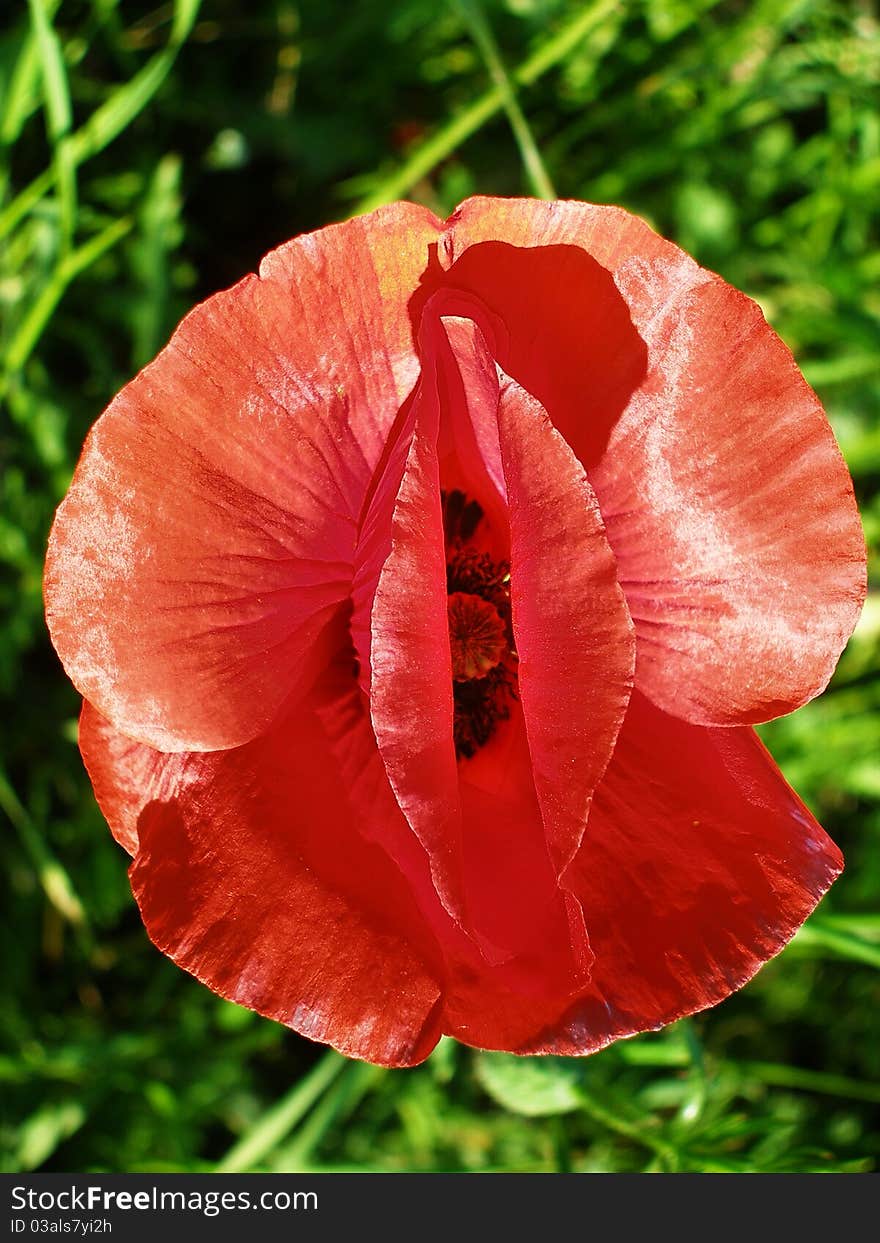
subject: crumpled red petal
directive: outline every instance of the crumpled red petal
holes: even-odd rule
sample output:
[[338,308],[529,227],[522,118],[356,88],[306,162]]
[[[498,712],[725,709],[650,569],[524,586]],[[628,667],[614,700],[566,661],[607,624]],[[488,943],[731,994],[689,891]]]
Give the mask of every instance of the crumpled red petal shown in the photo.
[[[503,488],[510,510],[503,516],[510,552],[513,623],[519,659],[519,683],[536,787],[551,857],[560,875],[578,847],[586,823],[590,797],[608,762],[632,686],[634,647],[631,624],[595,499],[583,470],[538,403],[507,377],[500,387],[496,366],[472,321],[447,317],[422,324],[423,374],[419,389],[399,428],[400,440],[410,442],[405,462],[398,445],[388,452],[386,469],[372,498],[358,573],[353,630],[360,645],[369,632],[370,652],[358,651],[362,663],[371,663],[371,712],[378,745],[399,804],[430,857],[438,893],[449,912],[477,937],[490,957],[503,954],[465,901],[459,780],[452,740],[452,673],[449,654],[438,438],[474,477],[482,458],[481,499]],[[383,542],[373,536],[381,528],[388,532]]]
[[83,745],[101,805],[117,837],[137,846],[130,879],[147,931],[158,948],[216,992],[351,1055],[389,1066],[422,1061],[439,1037],[440,960],[405,879],[381,849],[366,842],[354,825],[351,805],[317,715],[306,709],[250,745],[222,752],[163,755],[136,743],[141,754],[135,762],[124,742],[87,702],[83,710]]
[[631,623],[594,494],[579,462],[558,432],[553,429],[542,406],[509,378],[501,388],[498,410],[501,452],[507,488],[511,541],[511,591],[520,694],[529,742],[532,772],[546,830],[548,846],[558,874],[562,875],[581,843],[593,793],[609,762],[632,688],[636,648]]
[[339,670],[299,719],[244,747],[219,753],[164,754],[121,737],[87,701],[83,706],[79,739],[101,807],[117,840],[137,854],[130,875],[148,934],[162,951],[216,992],[354,1056],[387,1065],[412,1065],[426,1057],[442,1030],[479,1047],[517,1048],[564,1014],[583,983],[583,945],[573,949],[568,914],[547,858],[534,853],[543,835],[534,794],[528,795],[527,745],[521,723],[509,736],[504,765],[484,764],[462,790],[471,825],[467,863],[472,897],[501,937],[507,931],[513,957],[493,965],[447,913],[437,897],[427,855],[401,814],[377,750],[363,699]]
[[[393,794],[370,727],[368,712],[363,699],[350,691],[326,700],[319,710],[360,830],[368,840],[378,842],[400,866],[446,963],[441,1023],[445,1033],[482,1048],[511,1049],[534,1039],[544,1027],[557,1021],[583,986],[590,955],[583,927],[572,915],[551,867],[529,769],[528,747],[521,712],[470,762],[461,780],[463,868],[468,911],[485,937],[470,936],[449,914],[438,897],[428,855],[408,825]],[[504,951],[503,956],[485,953],[487,940]]]
[[[506,505],[503,517],[508,539],[513,628],[517,654],[517,679],[530,752],[528,764],[541,810],[549,853],[560,876],[578,847],[585,828],[591,796],[608,763],[632,687],[635,652],[632,626],[596,501],[582,466],[549,420],[540,402],[498,369],[477,322],[444,315],[442,322],[460,385],[447,384],[448,417],[459,461],[480,457],[487,484],[480,496],[502,495]],[[474,315],[484,319],[484,309],[475,304]]]
[[[266,258],[259,273],[193,311],[162,354],[115,401],[95,427],[52,532],[46,579],[47,613],[55,645],[85,696],[79,745],[114,837],[133,857],[131,880],[149,934],[161,950],[216,991],[351,1055],[392,1066],[424,1059],[442,1032],[482,1048],[579,1054],[714,1004],[745,981],[794,934],[841,868],[841,857],[743,723],[783,713],[821,690],[855,621],[864,590],[863,542],[848,477],[818,402],[753,304],[625,212],[582,205],[473,199],[443,226],[424,210],[404,204],[294,241]],[[469,608],[499,609],[485,651],[463,647],[497,700],[453,689],[446,597],[466,555],[481,559]],[[455,539],[456,491],[482,516],[466,550]],[[489,735],[461,735],[463,701]]]
[[[579,204],[472,198],[456,211],[438,248],[450,282],[469,272],[468,288],[496,308],[508,336],[506,370],[538,398],[589,469],[638,636],[637,685],[666,711],[698,724],[737,724],[769,719],[798,707],[824,688],[858,616],[865,592],[864,543],[849,476],[821,407],[784,346],[752,302],[623,210]],[[647,370],[626,395],[626,376],[613,385],[619,415],[595,414],[575,342],[558,352],[545,342],[531,290],[516,294],[515,282],[498,264],[476,258],[499,247],[499,238],[513,247],[565,249],[579,246],[612,275],[640,337],[647,347]],[[570,263],[565,295],[556,302],[568,306],[594,280]],[[552,359],[564,379],[543,376],[534,358]],[[581,381],[581,428],[572,412],[571,395]]]
[[55,646],[75,686],[125,733],[166,751],[219,749],[253,739],[307,687],[325,658],[315,643],[337,604],[348,596],[361,506],[394,418],[419,373],[406,307],[439,226],[430,213],[411,205],[399,205],[289,243],[263,260],[260,273],[201,304],[185,319],[164,351],[119,395],[93,429],[52,531],[45,580],[47,617]]
[[453,917],[471,927],[465,905],[461,856],[461,814],[453,733],[452,673],[448,631],[446,578],[437,451],[439,408],[433,374],[423,375],[415,405],[414,431],[390,522],[391,550],[380,571],[371,612],[371,668],[370,710],[376,741],[398,803],[429,855],[438,895]]
[[489,759],[462,785],[473,875],[492,901],[492,876],[507,869],[502,918],[528,925],[515,958],[491,965],[438,903],[426,855],[400,813],[372,739],[366,709],[349,687],[271,738],[217,755],[143,755],[132,765],[129,746],[85,703],[82,745],[105,813],[118,840],[133,821],[142,841],[131,876],[148,932],[165,953],[220,993],[356,1056],[385,1064],[412,1064],[426,1056],[441,1030],[475,1046],[522,1052],[588,1053],[621,1036],[657,1027],[724,999],[788,941],[841,869],[841,855],[790,789],[751,730],[703,729],[672,719],[635,692],[607,775],[595,794],[590,827],[567,878],[584,910],[593,956],[588,979],[573,949],[563,901],[550,902],[530,871],[524,730],[512,730],[500,764]]
[[134,741],[118,731],[88,701],[83,700],[78,727],[78,745],[97,801],[115,839],[131,857],[135,856],[138,848],[138,819],[146,804],[150,801],[173,793],[177,774],[175,758]]
[[529,1047],[534,1051],[589,1052],[621,1036],[657,1027],[719,1002],[744,983],[793,936],[843,867],[842,855],[787,784],[752,729],[700,728],[672,718],[635,691],[609,768],[594,797],[589,830],[567,877],[582,905],[595,958],[590,988],[561,1024]]

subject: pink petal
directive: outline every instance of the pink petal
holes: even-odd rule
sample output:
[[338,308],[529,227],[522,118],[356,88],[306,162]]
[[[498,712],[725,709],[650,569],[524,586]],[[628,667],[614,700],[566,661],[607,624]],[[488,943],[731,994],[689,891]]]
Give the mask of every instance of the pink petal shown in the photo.
[[401,205],[294,240],[264,259],[260,272],[202,304],[187,317],[163,352],[117,397],[93,430],[52,532],[46,575],[47,616],[56,648],[77,687],[123,732],[165,750],[208,750],[238,745],[257,735],[307,689],[323,659],[315,643],[350,587],[358,523],[368,487],[401,402],[419,372],[406,307],[438,231],[435,219],[422,209]]
[[144,756],[132,764],[130,749],[88,706],[90,766],[99,798],[116,836],[122,839],[135,812],[139,846],[131,871],[132,884],[149,936],[164,953],[218,993],[353,1056],[386,1065],[412,1064],[425,1057],[439,1037],[440,961],[433,939],[398,869],[379,848],[364,841],[355,822],[350,796],[315,712],[308,707],[264,737],[241,748],[218,752]]
[[391,550],[380,571],[372,606],[370,658],[372,670],[370,709],[376,741],[397,800],[415,834],[428,852],[437,891],[446,909],[458,920],[469,923],[464,906],[461,855],[461,814],[453,733],[452,669],[448,636],[446,574],[437,450],[439,406],[434,375],[429,371],[422,379],[416,403],[415,426],[390,524]]
[[[478,458],[486,481],[478,496],[501,496],[508,503],[503,515],[509,549],[514,634],[518,658],[518,683],[531,754],[522,761],[531,770],[543,819],[550,856],[560,875],[576,851],[585,827],[592,792],[605,770],[624,716],[632,684],[635,649],[632,627],[598,506],[582,466],[550,422],[540,403],[507,377],[499,374],[479,327],[472,320],[442,316],[447,341],[443,413],[460,462],[471,463],[468,473],[476,480]],[[426,316],[440,296],[427,305]]]
[[[448,913],[438,898],[428,855],[405,820],[387,780],[362,698],[348,693],[320,708],[320,717],[328,736],[361,833],[369,840],[381,845],[397,863],[444,958],[442,1028],[463,1042],[482,1047],[513,1050],[533,1039],[562,1016],[584,985],[590,953],[576,903],[574,912],[560,891],[546,851],[541,820],[529,774],[528,748],[520,712],[516,711],[507,726],[467,764],[461,780],[463,864],[467,911],[476,927],[485,931],[482,941],[465,931]],[[497,952],[485,953],[489,941]]]
[[[696,723],[734,724],[767,719],[796,708],[824,688],[857,618],[865,592],[864,543],[849,477],[821,407],[784,346],[752,302],[624,211],[580,204],[473,199],[460,206],[438,248],[452,283],[464,264],[467,287],[494,307],[508,335],[506,370],[538,398],[590,471],[638,636],[637,683],[661,708]],[[484,256],[497,252],[500,239],[514,247],[580,248],[612,275],[644,346],[620,332],[618,354],[608,354],[609,382],[619,407],[593,408],[594,371],[583,367],[579,312],[593,278],[570,262],[567,283],[557,280],[556,297],[576,325],[565,338],[535,310],[535,295],[524,280],[531,261],[519,260],[525,292],[511,297],[513,278]],[[552,359],[562,378],[542,374],[536,358]],[[574,404],[580,381],[580,425]]]
[[751,729],[702,728],[672,718],[635,691],[610,766],[594,797],[589,831],[568,874],[572,889],[581,902],[595,958],[590,989],[556,1032],[548,1032],[534,1049],[585,1053],[621,1036],[652,1029],[719,1002],[742,985],[793,936],[842,868],[841,854],[787,784]]
[[508,493],[511,540],[511,592],[519,685],[531,756],[531,765],[551,856],[561,876],[581,843],[593,793],[610,759],[631,692],[635,658],[633,630],[596,500],[581,464],[549,420],[542,406],[513,381],[507,379],[501,390],[498,413],[501,451]]

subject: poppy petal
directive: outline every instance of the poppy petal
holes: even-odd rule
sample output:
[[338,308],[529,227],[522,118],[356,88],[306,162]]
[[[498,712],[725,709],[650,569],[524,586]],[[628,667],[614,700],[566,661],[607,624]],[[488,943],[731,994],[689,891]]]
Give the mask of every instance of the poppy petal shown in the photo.
[[449,913],[466,924],[461,872],[461,816],[453,735],[452,670],[448,630],[445,554],[437,450],[439,411],[435,377],[429,370],[421,380],[414,430],[391,521],[391,550],[382,567],[372,605],[370,658],[372,670],[370,709],[377,744],[399,805],[429,856],[438,894]]
[[317,715],[306,709],[264,737],[241,748],[214,753],[132,755],[150,749],[119,737],[86,703],[89,761],[101,805],[118,840],[125,838],[135,812],[139,846],[129,875],[149,936],[164,953],[218,993],[353,1056],[386,1065],[408,1065],[423,1059],[439,1038],[440,987],[432,939],[398,869],[379,848],[364,841],[355,824],[349,799]]
[[[524,730],[516,730],[502,766],[480,764],[463,785],[465,802],[475,817],[469,854],[472,897],[491,926],[491,903],[500,909],[494,929],[503,936],[505,923],[520,946],[514,957],[494,966],[449,916],[436,895],[427,856],[399,809],[375,744],[363,695],[340,681],[332,691],[314,699],[315,714],[261,742],[220,753],[163,754],[123,737],[86,701],[82,708],[81,741],[98,800],[116,838],[136,850],[139,825],[145,851],[130,874],[150,937],[176,962],[223,995],[355,1056],[391,1064],[411,1064],[425,1057],[440,1029],[480,1048],[516,1049],[565,1014],[584,977],[572,950],[570,926],[547,862],[536,870],[527,840],[540,838],[540,820],[533,794],[524,800],[522,786],[528,771]],[[428,1004],[438,980],[444,997],[420,1030],[418,1017]],[[529,812],[537,822],[537,836],[524,821]]]
[[[589,469],[636,629],[638,644],[637,683],[662,709],[698,724],[742,724],[768,719],[796,708],[823,690],[857,618],[865,592],[864,542],[849,477],[824,413],[784,344],[766,323],[757,305],[619,208],[473,198],[456,211],[438,249],[452,281],[463,258],[503,239],[513,247],[582,248],[612,275],[647,351],[647,369],[614,419],[589,404],[589,386],[583,386],[581,430],[568,403],[584,367],[576,353],[552,355],[571,382],[544,378],[529,359],[553,349],[552,341],[537,347],[534,298],[507,294],[496,314],[503,316],[510,362],[501,365],[540,400]],[[490,267],[467,285],[492,304]],[[615,390],[619,401],[626,385],[619,376]]]
[[[562,907],[535,798],[527,748],[517,759],[523,778],[516,796],[501,809],[496,790],[487,794],[469,779],[475,769],[486,772],[486,762],[456,764],[454,748],[444,535],[440,502],[438,440],[446,441],[448,459],[469,460],[480,497],[493,492],[499,507],[504,482],[498,438],[499,381],[496,368],[471,320],[434,319],[422,332],[425,364],[419,388],[400,421],[398,442],[389,447],[384,473],[377,484],[363,528],[352,625],[356,644],[364,645],[365,619],[370,617],[370,707],[376,742],[399,805],[430,860],[434,886],[446,910],[496,964],[519,954],[542,933],[551,908]],[[503,867],[496,860],[500,834],[507,842]],[[491,480],[486,456],[492,456],[500,488]],[[491,884],[485,883],[486,863],[495,855]],[[462,804],[467,803],[467,825],[462,820]],[[503,556],[508,554],[506,517]],[[392,855],[401,858],[399,842]]]
[[460,786],[462,809],[462,854],[467,910],[501,953],[487,957],[478,941],[453,920],[439,900],[427,853],[402,814],[375,743],[364,696],[343,692],[319,706],[318,714],[331,745],[361,833],[381,846],[399,866],[445,958],[444,1031],[495,1048],[514,1048],[562,1013],[583,980],[589,953],[582,924],[572,923],[549,861],[528,762],[528,747],[521,712],[515,711],[507,727],[462,768]]
[[[360,832],[386,850],[400,867],[443,956],[445,965],[442,1022],[444,1032],[474,1046],[512,1050],[531,1040],[563,1015],[583,985],[589,965],[589,949],[578,908],[573,914],[560,891],[546,851],[541,820],[530,777],[528,749],[520,711],[515,711],[507,727],[461,768],[463,863],[467,910],[486,939],[469,935],[447,912],[438,898],[428,855],[406,821],[392,791],[373,736],[364,697],[349,692],[319,708]],[[487,939],[497,952],[485,953]]]
[[606,776],[594,796],[589,830],[567,876],[581,902],[595,958],[590,987],[557,1033],[547,1033],[532,1050],[586,1053],[622,1036],[654,1028],[717,1003],[745,982],[792,937],[843,867],[840,852],[789,787],[752,729],[697,727],[667,715],[635,691]]
[[[590,829],[567,876],[586,913],[594,958],[586,985],[561,906],[535,923],[538,892],[523,870],[519,895],[504,882],[504,919],[517,907],[532,924],[514,959],[491,965],[441,908],[431,881],[427,858],[406,824],[388,785],[365,714],[348,692],[273,739],[216,755],[131,756],[131,746],[84,704],[89,765],[102,808],[119,840],[127,817],[138,819],[145,848],[131,875],[150,935],[165,952],[220,993],[357,1056],[390,1064],[408,1064],[426,1055],[439,1027],[468,1044],[524,1052],[587,1053],[619,1037],[650,1029],[718,1002],[743,983],[790,938],[841,868],[840,854],[792,793],[751,731],[695,728],[666,715],[635,691],[611,765],[594,798]],[[516,754],[506,747],[501,767],[487,756],[463,784],[467,840],[470,817],[482,843],[470,858],[472,877],[484,887],[511,863],[510,833],[526,810]],[[419,1036],[411,1005],[418,995],[426,1012],[434,980],[444,997]],[[387,1003],[383,1021],[371,1016],[370,995]],[[382,861],[385,851],[395,857],[406,883]],[[359,1044],[346,1039],[357,1018]]]
[[578,847],[585,826],[591,794],[607,765],[632,687],[635,648],[632,627],[596,500],[581,464],[552,425],[540,403],[497,368],[479,328],[469,319],[442,317],[448,349],[443,351],[456,375],[446,374],[444,411],[458,459],[463,463],[480,459],[486,484],[479,496],[504,498],[514,635],[518,657],[518,684],[532,756],[523,760],[533,775],[551,857],[560,875]]
[[635,659],[633,630],[596,500],[581,464],[549,420],[541,404],[505,376],[498,407],[499,437],[509,503],[512,618],[518,658],[518,683],[529,742],[532,771],[553,862],[560,876],[581,844],[593,792],[610,759],[631,692]]
[[72,485],[53,526],[46,572],[47,616],[55,645],[75,685],[124,733],[165,750],[219,750],[257,737],[307,686],[322,662],[314,644],[338,603],[348,596],[360,509],[399,406],[419,374],[406,306],[439,228],[431,213],[410,205],[401,205],[294,240],[264,259],[260,273],[202,303],[185,319],[167,347],[114,401],[90,434]]
[[92,784],[96,799],[116,841],[133,857],[138,850],[137,819],[148,801],[161,797],[164,789],[174,789],[174,766],[167,755],[135,741],[120,733],[85,699],[79,717],[78,742],[82,758]]
[[474,319],[500,367],[542,403],[560,432],[588,468],[604,451],[610,432],[645,373],[648,353],[610,272],[579,244],[545,244],[542,235],[531,242],[508,236],[509,214],[505,200],[474,200],[498,205],[499,229],[494,233],[485,217],[474,218],[476,209],[466,204],[452,216],[439,248],[440,264],[431,265],[410,307],[414,318],[428,313],[432,306],[442,308],[442,315]]

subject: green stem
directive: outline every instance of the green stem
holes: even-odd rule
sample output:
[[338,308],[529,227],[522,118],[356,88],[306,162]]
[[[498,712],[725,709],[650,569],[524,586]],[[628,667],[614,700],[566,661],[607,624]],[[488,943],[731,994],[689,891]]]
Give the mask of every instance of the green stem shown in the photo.
[[880,1084],[866,1083],[836,1074],[780,1064],[747,1061],[730,1064],[745,1077],[752,1077],[770,1086],[779,1087],[873,1103],[880,1104]]
[[347,1117],[355,1110],[362,1099],[386,1073],[383,1068],[365,1063],[351,1063],[318,1103],[291,1143],[280,1152],[273,1163],[273,1169],[278,1172],[306,1172],[310,1157],[332,1125]]
[[329,1050],[317,1063],[305,1078],[301,1080],[271,1109],[258,1120],[227,1153],[216,1166],[216,1173],[246,1172],[262,1161],[289,1133],[340,1073],[349,1062],[334,1050]]
[[40,57],[47,131],[53,150],[53,171],[58,190],[62,246],[62,255],[68,251],[75,232],[77,208],[76,164],[71,146],[72,110],[67,73],[60,41],[52,23],[53,7],[48,0],[29,0],[32,24]]
[[[66,139],[68,160],[76,167],[105,148],[137,117],[163,83],[195,21],[201,0],[176,0],[169,43],[162,51],[153,56],[140,72],[116,90],[104,104],[97,108],[80,128]],[[0,238],[6,235],[51,189],[55,182],[58,170],[54,164],[38,176],[0,214]]]
[[652,1134],[646,1126],[628,1122],[612,1110],[596,1100],[594,1096],[581,1090],[579,1094],[581,1107],[586,1114],[599,1124],[636,1144],[653,1151],[662,1162],[667,1171],[674,1171],[679,1165],[678,1154],[674,1146]]
[[847,959],[867,964],[880,969],[880,946],[866,941],[850,932],[835,927],[823,919],[814,917],[811,921],[802,927],[794,939],[793,944],[800,949],[816,948],[830,951]]
[[483,58],[491,78],[501,93],[503,105],[531,187],[538,197],[550,200],[557,198],[555,189],[544,164],[527,120],[519,104],[515,86],[510,77],[491,29],[478,0],[453,0],[462,15]]
[[[384,180],[376,190],[362,199],[351,214],[365,213],[401,197],[493,116],[504,107],[504,93],[496,84],[423,144],[400,169]],[[514,70],[511,76],[516,86],[529,86],[557,64],[607,18],[621,11],[618,0],[598,0],[579,13]]]
[[[37,41],[32,24],[22,43],[14,68],[8,77],[8,84],[3,101],[3,112],[0,118],[0,145],[11,146],[18,138],[26,120],[39,104],[37,85],[41,75],[41,60]],[[43,8],[49,20],[53,19],[61,0],[44,0]]]
[[50,904],[64,920],[79,929],[85,929],[86,919],[84,909],[67,872],[53,855],[42,834],[21,802],[5,773],[0,770],[0,806],[16,830],[23,846],[30,858],[39,882]]
[[0,390],[0,396],[4,393],[10,377],[22,368],[36,345],[55,309],[72,281],[127,234],[132,229],[132,221],[127,217],[114,222],[75,251],[66,255],[58,264],[51,278],[19,325],[6,352],[4,381]]

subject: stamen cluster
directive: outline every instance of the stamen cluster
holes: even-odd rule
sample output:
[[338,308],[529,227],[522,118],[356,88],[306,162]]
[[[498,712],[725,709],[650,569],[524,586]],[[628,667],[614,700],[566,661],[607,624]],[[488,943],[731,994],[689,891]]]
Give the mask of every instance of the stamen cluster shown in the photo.
[[[474,648],[484,659],[454,668],[453,692],[454,706],[453,734],[457,758],[471,758],[492,736],[500,722],[509,718],[511,701],[516,698],[516,656],[511,616],[510,591],[510,568],[507,562],[496,562],[487,552],[480,552],[470,544],[484,515],[481,507],[458,489],[442,495],[447,551],[447,585],[454,654]],[[499,626],[493,629],[485,609],[464,607],[468,596],[493,606]],[[471,637],[462,631],[469,621],[473,629]],[[499,630],[504,640],[503,648],[495,642]]]

